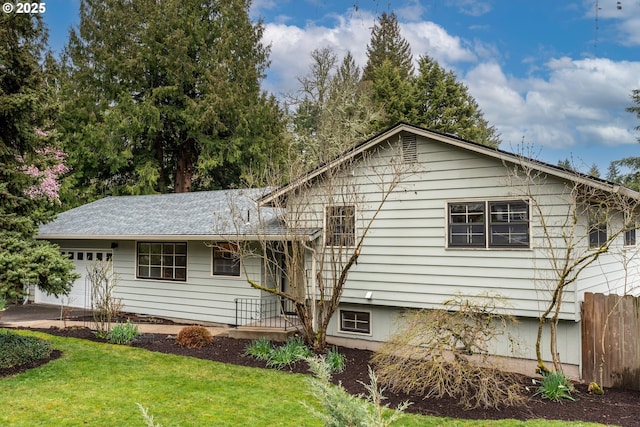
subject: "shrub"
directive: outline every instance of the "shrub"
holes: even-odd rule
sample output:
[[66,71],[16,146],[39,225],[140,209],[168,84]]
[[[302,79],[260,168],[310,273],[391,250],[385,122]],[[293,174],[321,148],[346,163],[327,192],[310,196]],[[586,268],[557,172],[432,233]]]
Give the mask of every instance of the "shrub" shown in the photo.
[[339,353],[336,349],[329,349],[326,354],[325,358],[331,372],[342,372],[345,368],[345,359],[343,355]]
[[115,325],[110,332],[107,333],[106,338],[109,343],[116,344],[123,344],[125,345],[131,343],[139,334],[139,330],[137,325],[131,324],[128,320],[127,323]]
[[272,349],[270,341],[263,337],[253,341],[246,347],[244,355],[253,357],[259,360],[269,360],[270,356],[273,349]]
[[556,402],[560,402],[564,399],[575,401],[575,398],[572,397],[570,393],[575,389],[567,377],[560,371],[555,372],[551,372],[543,374],[543,378],[535,394]]
[[53,349],[48,341],[34,337],[22,336],[9,331],[0,331],[0,368],[9,368],[15,366],[31,363],[35,361],[49,357]]
[[274,367],[278,369],[282,369],[286,366],[290,366],[294,363],[309,357],[312,353],[299,336],[287,340],[284,345],[272,349],[267,364],[268,367]]
[[331,368],[328,363],[325,356],[314,356],[306,359],[314,377],[308,380],[314,396],[320,401],[321,411],[311,407],[307,406],[310,411],[324,421],[326,426],[383,427],[389,426],[402,416],[405,409],[409,406],[410,402],[406,401],[399,405],[394,412],[388,409],[388,405],[382,405],[384,389],[378,387],[377,378],[373,371],[369,369],[370,384],[363,384],[368,393],[367,396],[360,395],[354,396],[350,394],[340,385],[336,386],[331,383]]
[[211,343],[213,339],[212,335],[205,327],[197,325],[192,326],[187,326],[181,329],[178,334],[176,340],[179,345],[189,348],[200,348]]
[[522,405],[526,402],[518,379],[515,375],[495,369],[488,358],[489,343],[497,336],[505,333],[507,323],[515,320],[500,313],[496,298],[490,297],[477,297],[473,302],[457,297],[447,303],[447,309],[435,310],[420,310],[408,312],[398,332],[388,340],[374,356],[373,362],[381,382],[396,390],[441,398],[445,396],[456,398],[465,409]]

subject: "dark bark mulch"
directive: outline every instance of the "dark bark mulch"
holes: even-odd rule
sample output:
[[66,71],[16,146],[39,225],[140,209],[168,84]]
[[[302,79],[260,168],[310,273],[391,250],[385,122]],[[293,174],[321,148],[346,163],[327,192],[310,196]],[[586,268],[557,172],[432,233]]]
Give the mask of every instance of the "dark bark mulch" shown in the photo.
[[[406,411],[419,414],[466,419],[516,419],[521,420],[540,419],[597,422],[605,424],[629,427],[640,427],[640,392],[636,391],[616,389],[607,389],[605,395],[600,396],[587,393],[587,385],[577,384],[573,395],[578,401],[553,402],[534,395],[536,386],[531,387],[531,378],[522,377],[523,391],[525,386],[529,386],[527,407],[506,407],[499,409],[481,409],[465,410],[453,399],[424,398],[385,390],[386,403],[393,408],[405,400],[413,402]],[[243,355],[249,340],[234,339],[223,336],[216,336],[212,344],[199,349],[190,349],[179,346],[171,336],[157,334],[143,336],[131,345],[159,352],[194,357],[245,366],[265,368],[265,363]],[[334,375],[333,382],[340,382],[347,391],[354,394],[365,393],[364,387],[359,381],[369,383],[368,364],[372,355],[371,351],[339,347],[338,351],[346,357],[346,368],[344,372]],[[50,328],[41,331],[55,335],[100,341],[88,328],[64,329]],[[298,362],[286,371],[308,374],[306,363]],[[26,366],[15,369],[0,371],[0,376],[11,375],[35,366]],[[60,356],[59,352],[52,354],[53,358]]]

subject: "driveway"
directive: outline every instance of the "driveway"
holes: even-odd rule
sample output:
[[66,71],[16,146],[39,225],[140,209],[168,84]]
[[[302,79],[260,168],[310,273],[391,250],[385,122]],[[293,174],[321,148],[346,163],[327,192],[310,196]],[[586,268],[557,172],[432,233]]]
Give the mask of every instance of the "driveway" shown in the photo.
[[[34,304],[10,304],[0,317],[0,324],[5,323],[10,324],[19,322],[50,320],[61,320],[61,307],[56,305]],[[70,309],[73,311],[66,317],[72,317],[89,315],[90,311],[82,309]]]

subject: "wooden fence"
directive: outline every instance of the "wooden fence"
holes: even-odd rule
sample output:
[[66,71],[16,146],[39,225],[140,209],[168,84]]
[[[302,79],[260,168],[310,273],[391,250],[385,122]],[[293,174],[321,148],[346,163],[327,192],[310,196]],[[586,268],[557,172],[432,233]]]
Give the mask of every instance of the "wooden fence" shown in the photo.
[[610,295],[586,293],[582,307],[582,372],[583,380],[587,382],[594,381],[604,387],[618,387],[636,390],[640,390],[640,297]]

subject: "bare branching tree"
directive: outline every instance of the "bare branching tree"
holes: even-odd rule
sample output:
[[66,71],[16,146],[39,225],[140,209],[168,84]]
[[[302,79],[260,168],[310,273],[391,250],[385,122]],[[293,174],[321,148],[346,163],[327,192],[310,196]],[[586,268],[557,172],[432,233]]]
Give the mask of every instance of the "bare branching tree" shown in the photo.
[[[327,329],[331,318],[337,309],[350,271],[357,263],[365,244],[367,235],[386,201],[391,197],[407,170],[402,160],[400,144],[391,141],[372,151],[339,157],[308,173],[300,174],[287,185],[274,191],[259,203],[254,212],[239,212],[235,217],[236,237],[232,244],[244,269],[248,260],[258,257],[263,261],[264,281],[255,280],[245,269],[245,274],[250,285],[255,288],[291,303],[300,322],[303,334],[308,344],[321,351],[325,346]],[[249,215],[254,221],[250,232],[243,228]],[[269,178],[266,182],[278,182],[278,175]],[[291,162],[290,167],[305,165]],[[289,170],[290,176],[296,176],[295,170]],[[230,206],[237,206],[236,202],[230,200]],[[252,239],[245,238],[249,233]]]
[[566,179],[554,178],[540,168],[534,168],[531,161],[523,159],[519,164],[509,167],[511,186],[518,195],[528,200],[531,206],[533,222],[532,250],[540,252],[540,258],[549,265],[537,265],[536,288],[543,292],[543,306],[539,318],[536,345],[536,354],[539,372],[551,372],[543,360],[542,351],[543,331],[547,326],[549,330],[549,349],[555,372],[562,370],[557,343],[557,333],[566,293],[575,284],[583,272],[611,249],[626,231],[635,229],[640,203],[640,196],[631,190],[605,182],[592,179],[578,173]]

